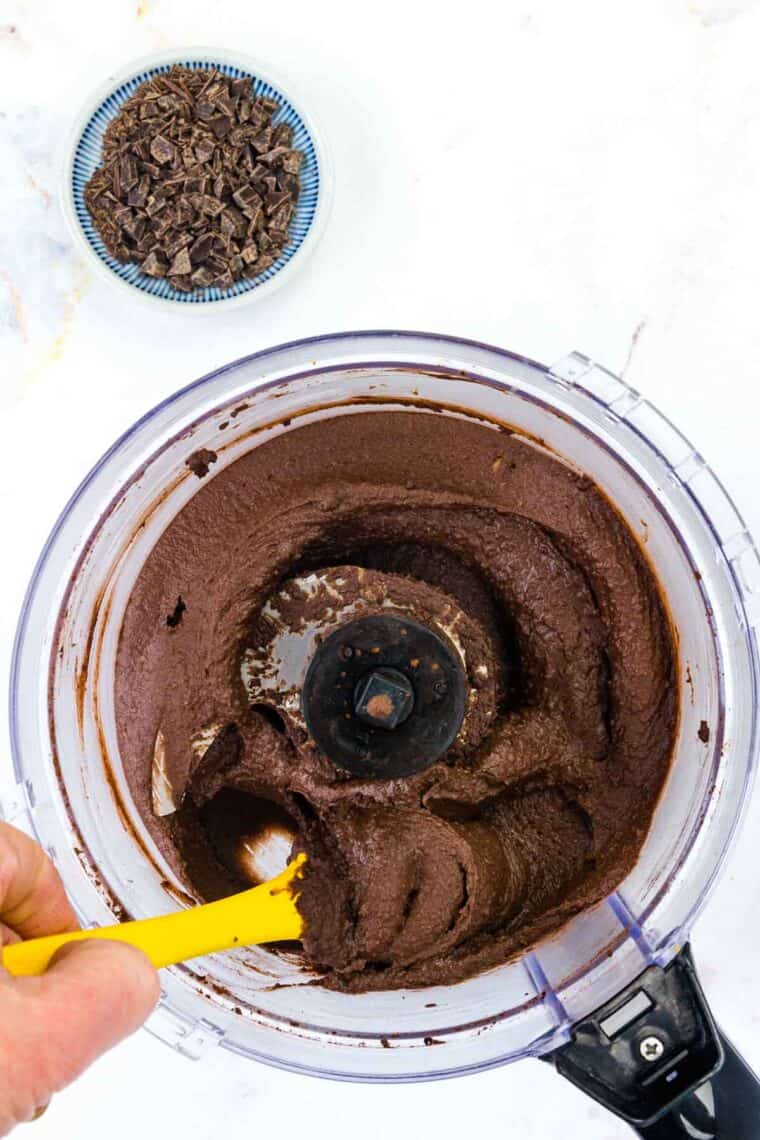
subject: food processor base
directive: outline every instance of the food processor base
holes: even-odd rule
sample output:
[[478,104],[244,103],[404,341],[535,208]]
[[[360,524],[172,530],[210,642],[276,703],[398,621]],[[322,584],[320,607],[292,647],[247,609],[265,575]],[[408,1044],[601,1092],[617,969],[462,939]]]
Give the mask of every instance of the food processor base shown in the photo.
[[724,1062],[717,1077],[703,1084],[690,1095],[684,1098],[667,1115],[650,1127],[639,1129],[639,1134],[647,1140],[672,1140],[677,1137],[689,1137],[707,1140],[755,1140],[760,1134],[760,1085],[755,1075],[724,1035],[718,1031],[724,1055]]
[[667,967],[651,966],[613,999],[574,1026],[570,1042],[547,1056],[558,1072],[617,1115],[634,1125],[639,1135],[660,1140],[689,1136],[698,1140],[758,1140],[760,1136],[760,1081],[716,1027],[698,980],[688,944]]

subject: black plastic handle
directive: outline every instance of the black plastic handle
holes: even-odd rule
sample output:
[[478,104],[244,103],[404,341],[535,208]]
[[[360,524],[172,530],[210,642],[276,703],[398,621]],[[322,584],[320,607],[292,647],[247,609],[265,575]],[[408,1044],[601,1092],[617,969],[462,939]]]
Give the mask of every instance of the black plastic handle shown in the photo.
[[727,1140],[760,1140],[760,1081],[726,1037],[719,1031],[725,1061],[718,1073],[692,1093],[681,1099],[675,1108],[653,1125],[637,1130],[638,1134],[648,1140]]
[[571,1041],[545,1058],[555,1065],[558,1072],[633,1126],[638,1135],[653,1140],[760,1140],[760,1082],[726,1038],[717,1030],[697,977],[688,945],[665,967],[651,966],[616,997],[574,1026]]

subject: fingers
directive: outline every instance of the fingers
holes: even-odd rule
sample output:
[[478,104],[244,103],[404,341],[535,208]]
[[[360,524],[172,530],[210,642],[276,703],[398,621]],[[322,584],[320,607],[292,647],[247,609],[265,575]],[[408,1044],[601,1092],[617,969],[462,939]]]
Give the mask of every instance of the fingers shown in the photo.
[[45,1032],[48,1039],[47,1049],[54,1068],[61,1062],[63,1068],[55,1072],[56,1080],[65,1084],[74,1078],[100,1054],[137,1029],[155,1006],[160,992],[157,972],[145,955],[134,947],[120,943],[94,940],[69,945],[57,954],[45,975],[40,979],[48,1022]]
[[4,947],[22,941],[21,937],[12,929],[7,924],[0,922],[0,946]]
[[[140,950],[118,943],[96,940],[72,944],[60,951],[43,977],[3,978],[0,1012],[0,1136],[19,1122],[33,1119],[40,1107],[46,1105],[54,1094],[78,1076],[95,1058],[132,1032],[144,1021],[160,995],[157,973]],[[0,931],[3,943],[17,936],[29,938],[76,929],[78,924],[57,872],[45,853],[25,834],[6,824],[0,824]]]
[[144,1021],[160,996],[157,972],[140,950],[124,944],[97,940],[69,945],[58,953],[44,976],[15,979],[3,992],[0,1028],[0,1133],[15,1123],[32,1118],[36,1110],[90,1065],[96,1058],[132,1032]]
[[58,873],[46,854],[31,838],[8,824],[0,823],[0,920],[24,938],[30,938],[78,929],[76,916],[68,900]]

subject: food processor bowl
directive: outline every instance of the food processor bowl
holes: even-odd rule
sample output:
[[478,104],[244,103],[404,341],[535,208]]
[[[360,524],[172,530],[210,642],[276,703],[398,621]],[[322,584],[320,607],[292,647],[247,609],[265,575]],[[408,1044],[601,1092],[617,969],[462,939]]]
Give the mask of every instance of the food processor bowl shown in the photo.
[[742,519],[702,457],[648,401],[614,375],[576,352],[550,368],[493,347],[452,338],[412,333],[370,332],[328,336],[289,344],[239,360],[186,387],[149,413],[115,443],[75,493],[48,540],[30,585],[19,626],[12,674],[11,721],[16,784],[2,795],[3,815],[33,832],[55,861],[83,923],[93,925],[168,912],[193,902],[158,852],[131,799],[117,748],[113,698],[115,651],[127,599],[146,557],[164,528],[201,485],[185,464],[192,451],[207,447],[219,456],[209,477],[278,434],[326,417],[400,408],[412,416],[428,410],[507,427],[591,477],[622,513],[661,583],[677,639],[680,713],[672,765],[638,863],[616,892],[514,961],[453,986],[350,995],[325,989],[296,954],[252,948],[192,961],[163,972],[163,996],[149,1029],[191,1058],[215,1046],[304,1073],[378,1081],[415,1080],[464,1073],[528,1056],[543,1056],[573,1043],[575,1025],[612,1000],[647,969],[664,969],[679,952],[725,858],[749,791],[757,754],[758,623],[760,619],[760,561]]

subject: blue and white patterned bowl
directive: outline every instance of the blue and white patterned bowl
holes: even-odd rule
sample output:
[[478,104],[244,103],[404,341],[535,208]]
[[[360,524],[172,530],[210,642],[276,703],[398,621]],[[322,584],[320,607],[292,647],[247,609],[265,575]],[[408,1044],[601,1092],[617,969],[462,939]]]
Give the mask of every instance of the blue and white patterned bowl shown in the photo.
[[[76,243],[96,272],[135,296],[183,311],[207,312],[238,306],[270,293],[287,279],[312,250],[323,230],[331,201],[331,178],[323,142],[314,123],[271,74],[246,56],[217,49],[190,48],[182,50],[158,53],[142,58],[111,77],[88,103],[76,121],[64,163],[63,210]],[[167,279],[157,279],[142,273],[136,263],[120,263],[107,252],[84,202],[85,187],[94,170],[101,164],[103,134],[125,101],[132,96],[140,84],[158,74],[167,72],[175,63],[194,69],[214,67],[232,78],[251,77],[254,93],[266,95],[280,103],[273,122],[287,122],[294,130],[293,146],[305,152],[300,174],[301,189],[286,248],[276,262],[257,277],[243,278],[225,290],[212,286],[187,293],[174,289]]]

